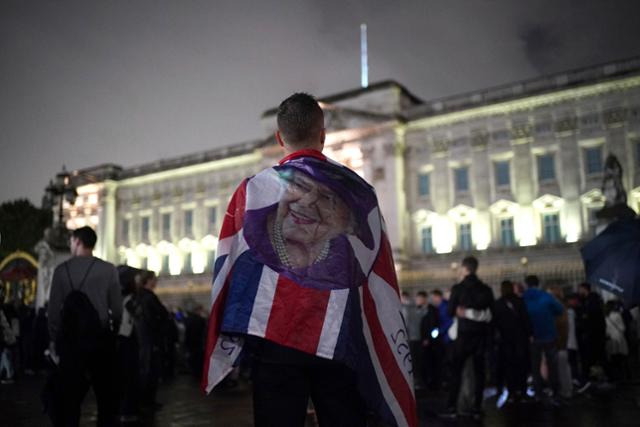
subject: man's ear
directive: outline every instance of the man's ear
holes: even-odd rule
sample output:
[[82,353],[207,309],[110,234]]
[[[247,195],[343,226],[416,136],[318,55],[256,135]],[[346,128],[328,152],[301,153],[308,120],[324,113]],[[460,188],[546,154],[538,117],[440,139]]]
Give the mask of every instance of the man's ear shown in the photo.
[[280,133],[280,131],[276,131],[275,134],[276,139],[278,143],[281,147],[284,147],[284,142]]

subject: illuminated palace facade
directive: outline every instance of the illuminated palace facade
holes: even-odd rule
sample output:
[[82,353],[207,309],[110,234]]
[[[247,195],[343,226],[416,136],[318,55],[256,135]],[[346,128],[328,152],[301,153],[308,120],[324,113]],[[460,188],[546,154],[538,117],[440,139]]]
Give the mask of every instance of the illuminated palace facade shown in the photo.
[[[567,285],[583,278],[578,247],[595,234],[595,213],[605,202],[600,190],[604,160],[609,152],[615,154],[622,163],[629,204],[636,212],[640,207],[640,59],[631,59],[427,102],[418,99],[400,85],[390,80],[321,99],[327,126],[326,154],[350,166],[376,188],[396,258],[401,283],[407,288],[445,286],[455,282],[457,264],[465,254],[475,254],[481,262],[480,274],[494,286],[503,278],[519,279],[526,273],[540,274],[545,280]],[[188,294],[205,301],[210,284],[217,237],[226,204],[241,179],[275,163],[282,155],[272,135],[275,128],[275,108],[263,114],[264,139],[125,169],[109,164],[74,172],[79,195],[74,205],[65,207],[69,229],[87,224],[95,227],[100,235],[97,255],[115,263],[125,263],[159,272],[159,294],[176,301]]]

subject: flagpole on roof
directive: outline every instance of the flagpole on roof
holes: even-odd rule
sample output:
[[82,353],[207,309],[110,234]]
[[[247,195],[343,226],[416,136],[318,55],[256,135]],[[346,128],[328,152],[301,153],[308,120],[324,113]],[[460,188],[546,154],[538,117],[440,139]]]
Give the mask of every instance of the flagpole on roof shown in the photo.
[[368,64],[367,41],[367,24],[363,22],[360,26],[360,38],[361,68],[361,87],[364,88],[368,87]]

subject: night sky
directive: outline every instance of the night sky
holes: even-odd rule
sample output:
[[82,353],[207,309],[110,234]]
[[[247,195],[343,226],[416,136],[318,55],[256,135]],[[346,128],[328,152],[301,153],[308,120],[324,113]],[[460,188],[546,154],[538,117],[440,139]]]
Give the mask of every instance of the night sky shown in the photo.
[[265,136],[259,121],[260,114],[295,91],[308,91],[319,97],[359,87],[359,23],[368,23],[370,82],[394,78],[422,99],[438,98],[564,70],[640,55],[640,1],[457,1],[378,1],[297,0],[269,1],[44,1],[1,1],[0,10],[0,202],[26,196],[39,206],[45,185],[65,163],[69,170],[108,162],[128,166],[237,143]]

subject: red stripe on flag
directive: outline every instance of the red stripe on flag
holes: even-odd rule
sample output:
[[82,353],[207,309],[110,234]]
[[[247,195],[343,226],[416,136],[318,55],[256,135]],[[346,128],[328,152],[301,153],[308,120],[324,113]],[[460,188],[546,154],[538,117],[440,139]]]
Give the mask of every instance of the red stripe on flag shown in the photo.
[[391,246],[385,232],[382,235],[379,252],[373,267],[373,271],[385,281],[393,287],[399,296],[399,289],[397,281]]
[[233,270],[232,268],[224,283],[223,288],[214,302],[209,316],[205,350],[205,355],[203,373],[201,384],[202,390],[205,391],[208,384],[208,376],[210,365],[210,358],[217,344],[220,333],[219,331],[222,320],[224,309],[223,305],[226,300],[229,287],[230,280]]
[[239,186],[234,193],[229,203],[220,233],[219,239],[224,239],[237,233],[242,228],[244,219],[246,196],[246,190],[248,179],[245,179]]
[[278,281],[265,334],[265,338],[285,346],[290,347],[312,354],[316,353],[324,322],[329,299],[330,291],[325,291],[302,287],[290,279],[280,275]]
[[407,383],[390,347],[377,314],[375,303],[371,294],[368,283],[363,286],[363,308],[365,315],[372,337],[374,349],[377,355],[380,365],[391,390],[399,404],[409,425],[413,427],[418,425],[416,403],[412,391]]

